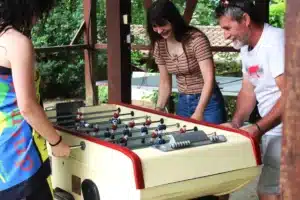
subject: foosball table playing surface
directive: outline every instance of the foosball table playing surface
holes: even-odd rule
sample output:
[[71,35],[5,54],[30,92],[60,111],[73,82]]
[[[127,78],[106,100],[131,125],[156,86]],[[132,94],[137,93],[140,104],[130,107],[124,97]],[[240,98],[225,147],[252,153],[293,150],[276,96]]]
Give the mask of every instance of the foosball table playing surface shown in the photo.
[[53,123],[65,142],[70,145],[72,149],[70,157],[66,158],[52,157],[52,182],[57,198],[63,199],[64,193],[69,194],[69,199],[84,200],[185,200],[203,196],[228,194],[239,189],[256,178],[260,171],[261,162],[259,144],[246,132],[209,124],[190,119],[182,118],[172,114],[157,112],[153,110],[126,104],[104,104],[96,106],[79,107],[74,114],[60,113],[56,110],[47,111],[47,115]]

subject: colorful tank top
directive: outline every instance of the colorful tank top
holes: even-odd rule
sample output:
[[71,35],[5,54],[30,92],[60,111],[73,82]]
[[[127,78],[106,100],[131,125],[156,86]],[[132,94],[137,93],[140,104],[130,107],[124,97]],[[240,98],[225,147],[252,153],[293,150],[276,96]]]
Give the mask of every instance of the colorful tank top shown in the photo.
[[[14,88],[13,81],[10,69],[2,67],[0,67],[0,199],[18,199],[28,195],[38,186],[40,182],[46,180],[50,173],[50,164],[47,152],[46,142],[37,132],[33,130],[20,113],[17,103],[16,94]],[[38,84],[39,86],[39,74],[36,73],[35,81],[36,81],[37,97],[39,101]]]

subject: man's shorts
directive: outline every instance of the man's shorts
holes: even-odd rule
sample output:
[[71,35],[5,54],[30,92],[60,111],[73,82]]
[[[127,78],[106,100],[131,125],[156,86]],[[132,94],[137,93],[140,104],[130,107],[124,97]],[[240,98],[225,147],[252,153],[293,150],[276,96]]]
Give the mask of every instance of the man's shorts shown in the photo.
[[262,138],[261,151],[262,149],[262,159],[263,165],[261,174],[259,179],[258,186],[258,193],[263,194],[279,194],[280,192],[280,171],[281,149],[281,144],[282,138],[281,136],[265,135]]

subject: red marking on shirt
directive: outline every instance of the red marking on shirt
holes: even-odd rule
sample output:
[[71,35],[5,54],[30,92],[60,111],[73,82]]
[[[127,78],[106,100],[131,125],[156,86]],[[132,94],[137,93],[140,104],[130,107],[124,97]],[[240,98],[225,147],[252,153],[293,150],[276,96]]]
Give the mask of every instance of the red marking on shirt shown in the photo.
[[0,75],[0,78],[4,80],[7,80],[9,76],[7,75]]
[[[22,167],[20,168],[24,171],[30,171],[33,167],[33,161],[29,155],[28,155],[24,158],[26,159],[23,159],[15,164],[17,167]],[[26,167],[25,164],[28,164]]]
[[21,133],[21,129],[19,129],[11,136],[16,137]]
[[248,67],[247,71],[248,71],[249,76],[254,77],[252,76],[256,76],[258,79],[260,77],[258,73],[259,73],[260,70],[259,65],[255,65]]

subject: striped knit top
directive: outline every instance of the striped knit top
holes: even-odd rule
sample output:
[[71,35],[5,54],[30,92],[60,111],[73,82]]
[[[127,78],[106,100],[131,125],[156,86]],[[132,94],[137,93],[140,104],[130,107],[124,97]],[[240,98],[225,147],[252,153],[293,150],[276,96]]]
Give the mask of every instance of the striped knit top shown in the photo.
[[186,43],[185,48],[185,52],[187,52],[175,57],[168,52],[167,41],[164,39],[157,41],[154,47],[153,56],[157,65],[164,66],[167,68],[168,73],[176,75],[178,89],[180,93],[191,94],[197,94],[201,93],[203,88],[204,82],[200,68],[199,62],[207,59],[212,58],[212,54],[209,40],[208,39],[205,34],[200,31],[190,31],[191,36]]

